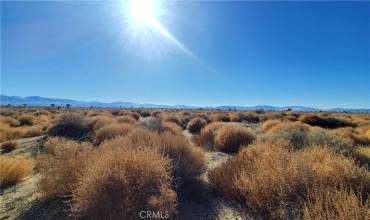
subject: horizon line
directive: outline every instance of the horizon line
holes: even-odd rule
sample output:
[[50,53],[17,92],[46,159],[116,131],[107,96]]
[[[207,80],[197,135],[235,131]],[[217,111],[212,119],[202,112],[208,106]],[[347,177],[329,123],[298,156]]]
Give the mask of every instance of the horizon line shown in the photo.
[[[169,107],[182,106],[193,108],[208,108],[229,107],[251,108],[256,107],[262,107],[287,108],[293,107],[310,108],[320,110],[342,109],[344,110],[348,109],[357,110],[370,110],[370,107],[351,108],[339,107],[333,107],[325,108],[308,106],[298,105],[283,105],[281,106],[265,104],[249,105],[234,105],[230,104],[226,105],[196,105],[190,104],[192,105],[184,104],[166,104],[160,103],[160,104],[148,102],[142,102],[144,103],[132,101],[114,101],[108,102],[93,100],[95,101],[90,101],[82,100],[67,98],[53,98],[36,95],[24,96],[10,95],[0,94],[2,96],[13,97],[26,98],[33,97],[37,97],[49,99],[61,99],[73,101],[78,102],[90,103],[94,102],[104,104],[110,104],[122,102],[126,102],[131,103],[137,105],[156,105],[160,106],[160,105]],[[2,100],[0,100],[1,104]]]

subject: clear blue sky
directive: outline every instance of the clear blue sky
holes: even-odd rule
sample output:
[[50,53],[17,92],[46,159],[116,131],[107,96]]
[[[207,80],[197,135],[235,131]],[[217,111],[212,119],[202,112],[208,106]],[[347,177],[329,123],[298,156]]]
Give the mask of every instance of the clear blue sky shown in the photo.
[[122,4],[113,1],[107,2],[92,1],[84,2],[57,1],[23,2],[5,2],[1,1],[1,93],[7,95],[27,96],[36,95],[54,98],[66,98],[89,101],[129,101],[160,104],[182,104],[202,106],[211,105],[238,105],[249,106],[265,104],[278,106],[297,105],[327,108],[334,107],[357,108],[370,108],[370,2],[207,2],[163,2],[161,17],[157,19],[179,43],[179,45],[154,31],[147,33],[142,31],[134,35],[122,15]]

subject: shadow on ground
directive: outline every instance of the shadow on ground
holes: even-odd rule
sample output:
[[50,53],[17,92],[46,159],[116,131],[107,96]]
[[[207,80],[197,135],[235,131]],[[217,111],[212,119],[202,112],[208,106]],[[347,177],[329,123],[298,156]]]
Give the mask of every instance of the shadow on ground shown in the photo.
[[39,219],[46,220],[50,219],[57,220],[68,219],[68,214],[65,210],[66,205],[64,200],[58,199],[53,199],[43,200],[41,199],[34,202],[33,203],[31,207],[21,213],[19,217],[16,219],[26,220],[30,220]]
[[203,181],[199,181],[192,183],[181,186],[181,187],[178,193],[178,212],[174,219],[223,219],[251,219],[251,217],[247,215],[245,208],[237,206],[237,205],[229,201],[227,201],[219,195],[218,195],[211,190],[208,184]]

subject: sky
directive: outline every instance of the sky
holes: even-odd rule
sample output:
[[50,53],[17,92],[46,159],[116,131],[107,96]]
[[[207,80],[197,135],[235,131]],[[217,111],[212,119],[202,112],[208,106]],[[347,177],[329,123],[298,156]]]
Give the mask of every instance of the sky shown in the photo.
[[243,106],[268,105],[281,106],[296,105],[323,108],[339,107],[348,108],[370,108],[370,2],[296,2],[174,1],[156,2],[155,19],[159,25],[147,27],[138,26],[127,14],[127,1],[1,1],[1,94],[20,96],[38,96],[103,102],[124,101],[159,104],[180,104],[198,106],[236,105]]

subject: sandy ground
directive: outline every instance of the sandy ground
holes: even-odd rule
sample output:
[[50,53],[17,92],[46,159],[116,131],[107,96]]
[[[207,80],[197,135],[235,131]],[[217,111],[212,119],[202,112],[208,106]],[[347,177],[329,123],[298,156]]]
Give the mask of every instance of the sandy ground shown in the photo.
[[[0,219],[61,219],[57,217],[66,216],[63,210],[64,204],[59,200],[55,200],[51,201],[42,199],[42,196],[39,191],[37,186],[40,176],[35,169],[32,174],[28,176],[25,180],[14,187],[10,187],[4,190],[0,196]],[[16,140],[19,144],[16,149],[6,154],[8,156],[25,156],[35,158],[39,151],[40,143],[42,140],[43,136],[38,136],[40,137],[26,138]]]

